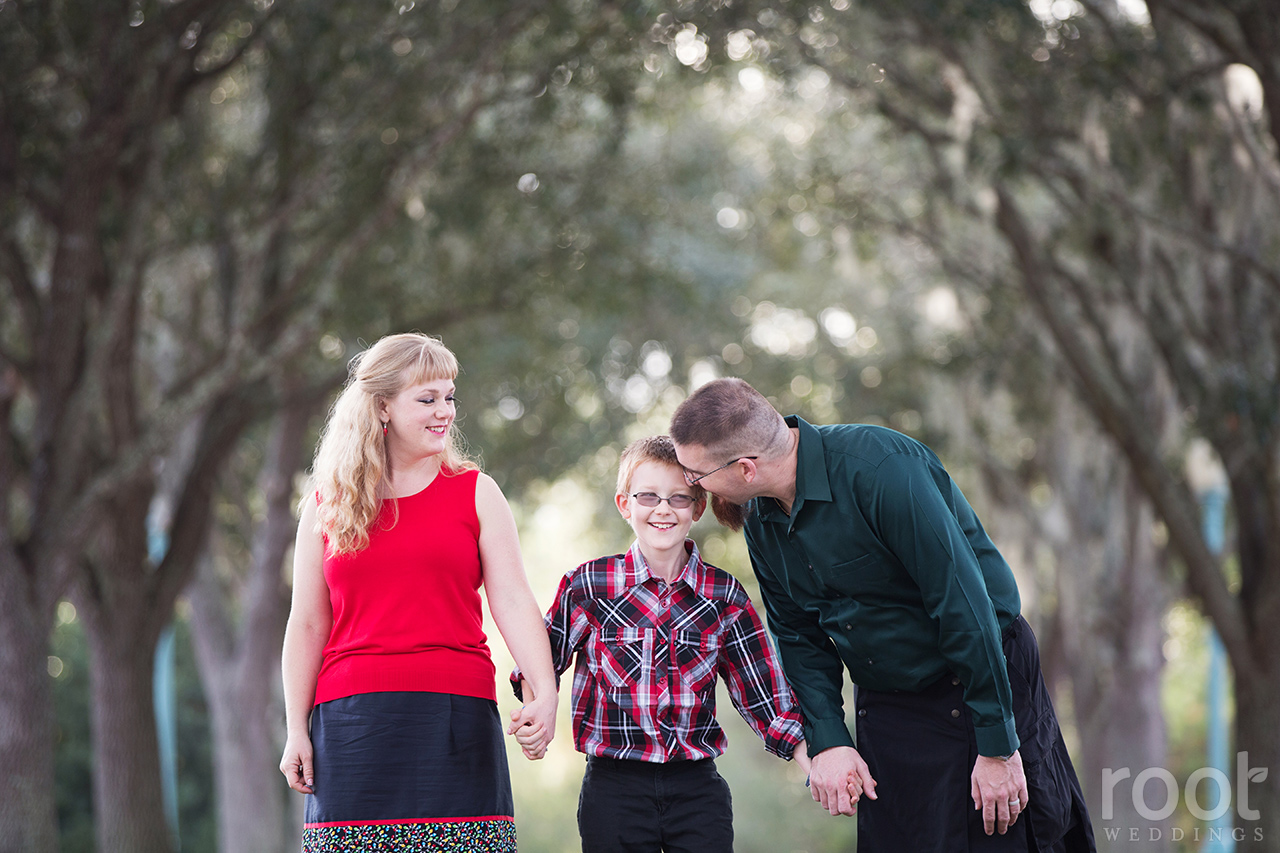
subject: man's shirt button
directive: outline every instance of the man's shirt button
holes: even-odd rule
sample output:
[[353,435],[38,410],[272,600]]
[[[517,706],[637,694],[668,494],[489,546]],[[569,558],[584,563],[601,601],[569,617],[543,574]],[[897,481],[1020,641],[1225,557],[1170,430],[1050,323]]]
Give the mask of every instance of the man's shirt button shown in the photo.
[[953,709],[951,712],[951,716],[954,718],[959,718],[961,713],[959,709]]

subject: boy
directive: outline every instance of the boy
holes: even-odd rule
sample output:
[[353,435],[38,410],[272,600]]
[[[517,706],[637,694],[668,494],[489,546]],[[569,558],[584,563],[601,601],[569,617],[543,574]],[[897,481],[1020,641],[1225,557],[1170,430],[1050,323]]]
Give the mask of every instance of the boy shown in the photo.
[[[668,436],[655,436],[631,443],[620,456],[616,506],[637,537],[627,554],[598,558],[568,572],[546,617],[557,674],[564,672],[577,652],[572,694],[575,747],[588,756],[577,816],[584,853],[603,851],[732,853],[733,835],[730,791],[713,764],[727,742],[714,716],[716,675],[724,676],[734,705],[773,753],[785,759],[796,757],[807,772],[803,721],[760,620],[741,584],[725,571],[703,563],[687,533],[706,508],[702,486],[687,484]],[[542,757],[547,741],[542,730],[528,724],[514,733],[529,757]],[[519,670],[511,675],[517,697],[523,696]]]

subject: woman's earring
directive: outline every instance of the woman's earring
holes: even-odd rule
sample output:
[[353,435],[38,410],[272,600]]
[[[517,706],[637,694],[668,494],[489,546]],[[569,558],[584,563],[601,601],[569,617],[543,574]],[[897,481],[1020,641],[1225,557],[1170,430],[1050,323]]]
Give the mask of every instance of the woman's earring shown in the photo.
[[382,429],[384,437],[385,438],[387,434],[388,428],[388,422],[382,422]]

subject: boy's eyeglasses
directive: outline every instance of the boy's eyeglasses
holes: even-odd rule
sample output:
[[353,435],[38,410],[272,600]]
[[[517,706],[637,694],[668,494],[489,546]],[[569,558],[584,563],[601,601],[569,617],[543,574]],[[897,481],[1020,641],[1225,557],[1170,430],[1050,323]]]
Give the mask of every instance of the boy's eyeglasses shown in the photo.
[[669,497],[663,497],[651,492],[643,492],[630,495],[640,505],[646,507],[656,507],[663,501],[667,502],[672,509],[683,509],[691,507],[696,501],[692,496],[685,494],[676,494]]
[[691,486],[696,484],[701,480],[737,462],[745,459],[754,460],[759,457],[755,455],[737,457],[706,473],[694,476],[695,472],[686,468],[682,470],[687,484]]

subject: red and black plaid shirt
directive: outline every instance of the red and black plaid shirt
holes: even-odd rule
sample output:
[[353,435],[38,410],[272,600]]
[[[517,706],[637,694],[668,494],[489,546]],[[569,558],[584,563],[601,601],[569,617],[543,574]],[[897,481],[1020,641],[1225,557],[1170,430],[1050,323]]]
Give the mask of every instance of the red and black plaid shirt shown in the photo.
[[[742,585],[727,572],[703,563],[692,540],[685,540],[691,557],[671,585],[652,575],[636,544],[627,553],[586,562],[565,575],[546,618],[556,672],[563,673],[577,652],[572,697],[576,749],[589,755],[656,762],[712,758],[723,753],[727,741],[715,717],[716,675],[724,677],[734,705],[772,753],[788,759],[803,736],[803,719],[760,619]],[[512,674],[513,687],[520,696],[519,670]]]

